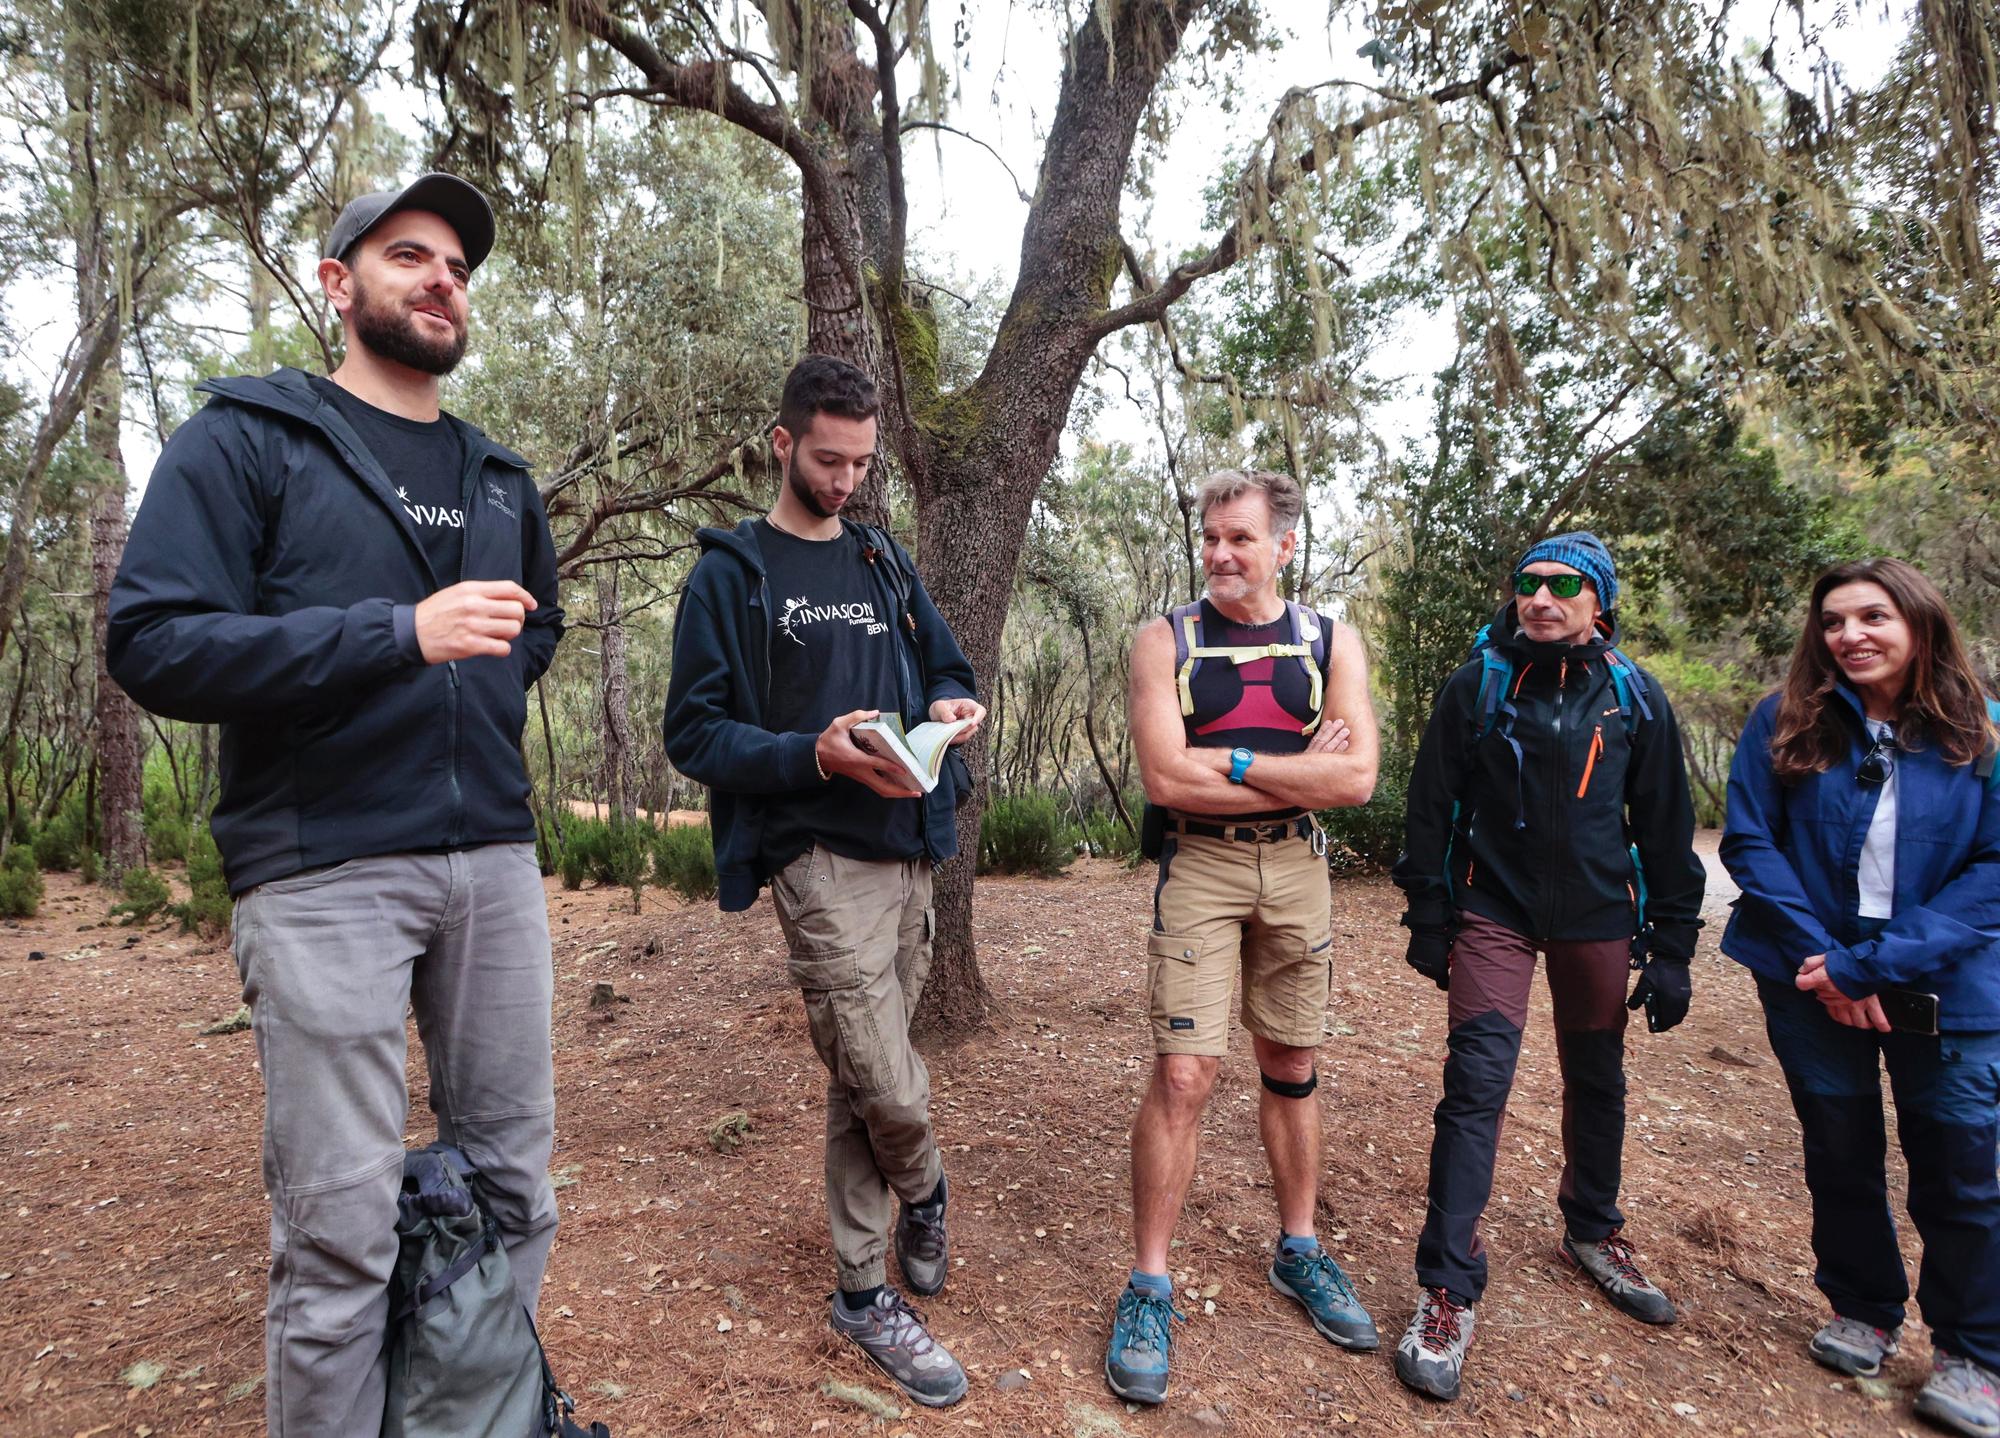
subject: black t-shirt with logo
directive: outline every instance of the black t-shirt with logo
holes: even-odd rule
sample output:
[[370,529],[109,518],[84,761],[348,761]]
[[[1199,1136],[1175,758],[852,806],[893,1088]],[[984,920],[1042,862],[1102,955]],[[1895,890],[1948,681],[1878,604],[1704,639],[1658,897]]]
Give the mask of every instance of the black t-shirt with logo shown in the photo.
[[[877,585],[859,541],[847,532],[828,542],[799,539],[761,520],[756,527],[772,604],[771,683],[765,726],[776,732],[819,732],[838,716],[861,708],[898,712],[898,635],[891,615],[881,613]],[[776,798],[768,807],[763,837],[763,862],[774,873],[817,841],[836,854],[864,860],[908,859],[923,854],[920,800],[883,798],[854,780],[836,774],[829,782]]]
[[458,429],[450,420],[412,421],[369,404],[329,380],[315,375],[311,381],[320,394],[333,403],[389,478],[403,507],[421,539],[440,588],[459,582],[462,561],[464,520],[461,489],[465,459]]

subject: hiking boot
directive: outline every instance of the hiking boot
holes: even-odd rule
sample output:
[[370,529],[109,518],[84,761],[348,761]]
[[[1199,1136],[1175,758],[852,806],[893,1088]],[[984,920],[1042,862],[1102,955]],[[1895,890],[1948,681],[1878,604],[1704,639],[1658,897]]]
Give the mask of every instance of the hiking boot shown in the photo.
[[1377,1330],[1352,1284],[1337,1263],[1320,1248],[1308,1254],[1287,1253],[1281,1246],[1268,1274],[1273,1287],[1303,1305],[1318,1332],[1335,1345],[1357,1352],[1372,1352],[1380,1345]]
[[1873,1377],[1879,1373],[1882,1362],[1898,1353],[1901,1327],[1889,1332],[1854,1319],[1837,1316],[1809,1340],[1808,1353],[1814,1360],[1831,1369],[1856,1377]]
[[1669,1325],[1676,1321],[1678,1314],[1668,1297],[1645,1277],[1634,1262],[1631,1245],[1615,1232],[1596,1242],[1581,1241],[1566,1233],[1558,1246],[1558,1255],[1590,1277],[1614,1307],[1631,1317],[1648,1324]]
[[1461,1372],[1476,1322],[1472,1307],[1455,1304],[1445,1289],[1424,1288],[1418,1308],[1395,1351],[1394,1367],[1399,1380],[1419,1393],[1446,1402],[1459,1396]]
[[921,1296],[931,1296],[940,1292],[945,1283],[948,1267],[948,1235],[945,1220],[949,1189],[941,1176],[937,1191],[939,1195],[937,1202],[917,1205],[901,1204],[895,1232],[895,1249],[901,1272],[909,1288]]
[[2000,1433],[2000,1395],[1996,1395],[1995,1374],[1970,1360],[1938,1351],[1934,1355],[1932,1375],[1915,1398],[1915,1413],[1955,1432],[1975,1438],[1996,1438]]
[[915,1402],[932,1407],[950,1406],[965,1396],[968,1384],[965,1372],[953,1355],[930,1334],[921,1317],[894,1289],[885,1287],[868,1307],[851,1313],[838,1293],[832,1297],[831,1327],[854,1343]]
[[1104,1364],[1107,1383],[1113,1393],[1129,1402],[1151,1404],[1163,1403],[1167,1393],[1172,1320],[1185,1318],[1173,1307],[1170,1296],[1154,1297],[1128,1285],[1120,1296]]

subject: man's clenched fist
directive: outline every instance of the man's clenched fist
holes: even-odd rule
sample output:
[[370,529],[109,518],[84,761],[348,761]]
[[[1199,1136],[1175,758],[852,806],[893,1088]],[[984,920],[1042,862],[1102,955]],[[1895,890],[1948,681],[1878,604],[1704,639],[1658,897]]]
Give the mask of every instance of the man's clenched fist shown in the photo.
[[510,642],[521,632],[526,611],[536,608],[534,596],[516,582],[500,580],[463,581],[440,590],[417,605],[414,611],[416,638],[425,663],[434,664],[480,656],[505,657],[510,651]]

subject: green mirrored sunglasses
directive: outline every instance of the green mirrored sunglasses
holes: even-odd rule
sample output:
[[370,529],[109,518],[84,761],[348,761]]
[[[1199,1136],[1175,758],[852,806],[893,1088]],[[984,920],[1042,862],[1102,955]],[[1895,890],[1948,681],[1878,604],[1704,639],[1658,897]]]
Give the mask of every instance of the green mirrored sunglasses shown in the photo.
[[1581,591],[1586,578],[1579,574],[1544,575],[1526,572],[1515,575],[1514,592],[1521,597],[1533,597],[1545,582],[1553,594],[1559,598],[1568,599],[1576,597]]

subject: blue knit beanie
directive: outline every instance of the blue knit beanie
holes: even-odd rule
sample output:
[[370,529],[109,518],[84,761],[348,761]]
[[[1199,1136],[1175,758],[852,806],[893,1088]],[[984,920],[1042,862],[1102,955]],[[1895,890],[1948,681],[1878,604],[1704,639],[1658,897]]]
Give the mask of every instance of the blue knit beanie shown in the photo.
[[1533,546],[1515,566],[1516,577],[1531,564],[1546,561],[1567,565],[1584,575],[1595,586],[1602,610],[1609,612],[1616,604],[1617,584],[1613,560],[1607,548],[1592,532],[1577,531],[1548,538]]

